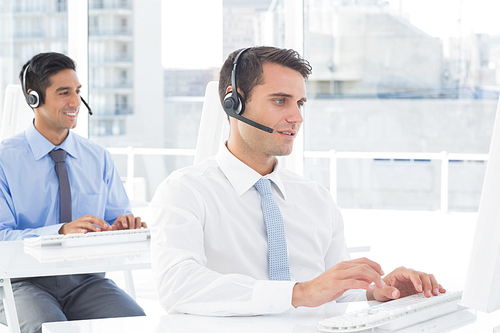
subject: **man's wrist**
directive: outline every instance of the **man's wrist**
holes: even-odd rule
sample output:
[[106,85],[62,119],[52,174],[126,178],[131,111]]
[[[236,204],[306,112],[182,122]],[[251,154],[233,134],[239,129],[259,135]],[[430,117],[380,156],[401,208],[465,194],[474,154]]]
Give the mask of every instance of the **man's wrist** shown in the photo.
[[304,283],[299,283],[299,282],[295,284],[292,291],[292,306],[294,306],[296,308],[300,306],[302,306],[302,302],[304,293]]

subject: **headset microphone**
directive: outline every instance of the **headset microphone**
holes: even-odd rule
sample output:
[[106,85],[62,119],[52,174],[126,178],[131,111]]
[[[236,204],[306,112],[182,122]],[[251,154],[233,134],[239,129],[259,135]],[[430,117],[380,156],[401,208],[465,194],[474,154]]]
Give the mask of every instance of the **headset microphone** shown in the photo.
[[89,115],[93,115],[93,113],[91,109],[87,103],[83,98],[83,97],[80,96],[80,98],[84,105],[87,107]]
[[271,128],[255,122],[240,115],[245,111],[245,105],[242,96],[237,92],[236,77],[236,69],[238,61],[241,55],[248,50],[252,48],[250,47],[244,49],[238,53],[233,62],[233,69],[231,75],[231,80],[232,92],[227,93],[223,101],[223,108],[227,115],[234,118],[239,120],[249,125],[269,133],[273,133],[274,130]]

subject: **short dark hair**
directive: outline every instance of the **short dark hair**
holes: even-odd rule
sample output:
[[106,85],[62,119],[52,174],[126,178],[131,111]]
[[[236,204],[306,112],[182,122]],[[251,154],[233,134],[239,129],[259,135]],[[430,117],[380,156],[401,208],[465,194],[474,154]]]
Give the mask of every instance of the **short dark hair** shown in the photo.
[[[25,93],[31,89],[38,92],[40,100],[40,105],[45,104],[46,89],[52,84],[50,80],[51,76],[56,74],[63,70],[68,69],[76,70],[76,65],[74,61],[64,54],[53,52],[49,52],[47,53],[41,53],[36,55],[23,66],[19,76],[21,83],[25,90]],[[26,82],[23,82],[24,71],[29,64],[29,67],[26,73]]]
[[[245,101],[250,99],[254,87],[263,83],[263,63],[270,63],[278,64],[297,71],[307,80],[312,71],[312,67],[307,60],[303,59],[297,51],[290,49],[284,49],[266,46],[253,47],[243,53],[238,60],[236,71],[236,75],[237,87]],[[219,96],[222,104],[226,93],[227,87],[231,85],[231,75],[233,68],[233,63],[235,58],[243,49],[232,52],[228,57],[221,68],[219,80]]]

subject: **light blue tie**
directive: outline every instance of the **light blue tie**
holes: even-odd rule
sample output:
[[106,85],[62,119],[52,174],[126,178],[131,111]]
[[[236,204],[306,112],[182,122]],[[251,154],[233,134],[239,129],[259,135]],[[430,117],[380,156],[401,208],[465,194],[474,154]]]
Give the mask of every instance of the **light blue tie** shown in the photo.
[[271,189],[271,180],[262,178],[253,185],[261,195],[261,204],[266,225],[267,230],[268,242],[269,272],[270,280],[279,280],[281,281],[290,280],[290,276],[287,251],[287,247],[285,235],[283,219],[278,206],[273,197]]

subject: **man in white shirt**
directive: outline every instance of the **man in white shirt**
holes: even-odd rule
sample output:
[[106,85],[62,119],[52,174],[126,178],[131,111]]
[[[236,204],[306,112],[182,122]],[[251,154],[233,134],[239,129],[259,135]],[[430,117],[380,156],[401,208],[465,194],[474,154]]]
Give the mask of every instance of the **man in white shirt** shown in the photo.
[[[386,276],[378,264],[366,258],[350,260],[344,239],[342,218],[328,191],[319,185],[280,167],[276,157],[291,154],[294,139],[303,120],[301,110],[306,100],[305,81],[311,72],[311,66],[294,51],[269,47],[256,47],[232,52],[220,71],[219,94],[225,110],[230,117],[230,134],[228,140],[215,156],[198,165],[179,170],[171,174],[158,188],[152,202],[153,215],[152,236],[152,264],[162,306],[170,313],[189,313],[207,315],[249,315],[279,313],[298,306],[315,307],[332,301],[367,300],[384,301],[422,292],[428,297],[445,291],[432,275],[400,267]],[[264,201],[256,184],[261,178],[271,181],[272,199],[279,209],[284,238],[271,233]],[[283,265],[286,272],[281,282],[270,278],[276,268],[273,242],[277,237],[283,249],[278,265]]]

